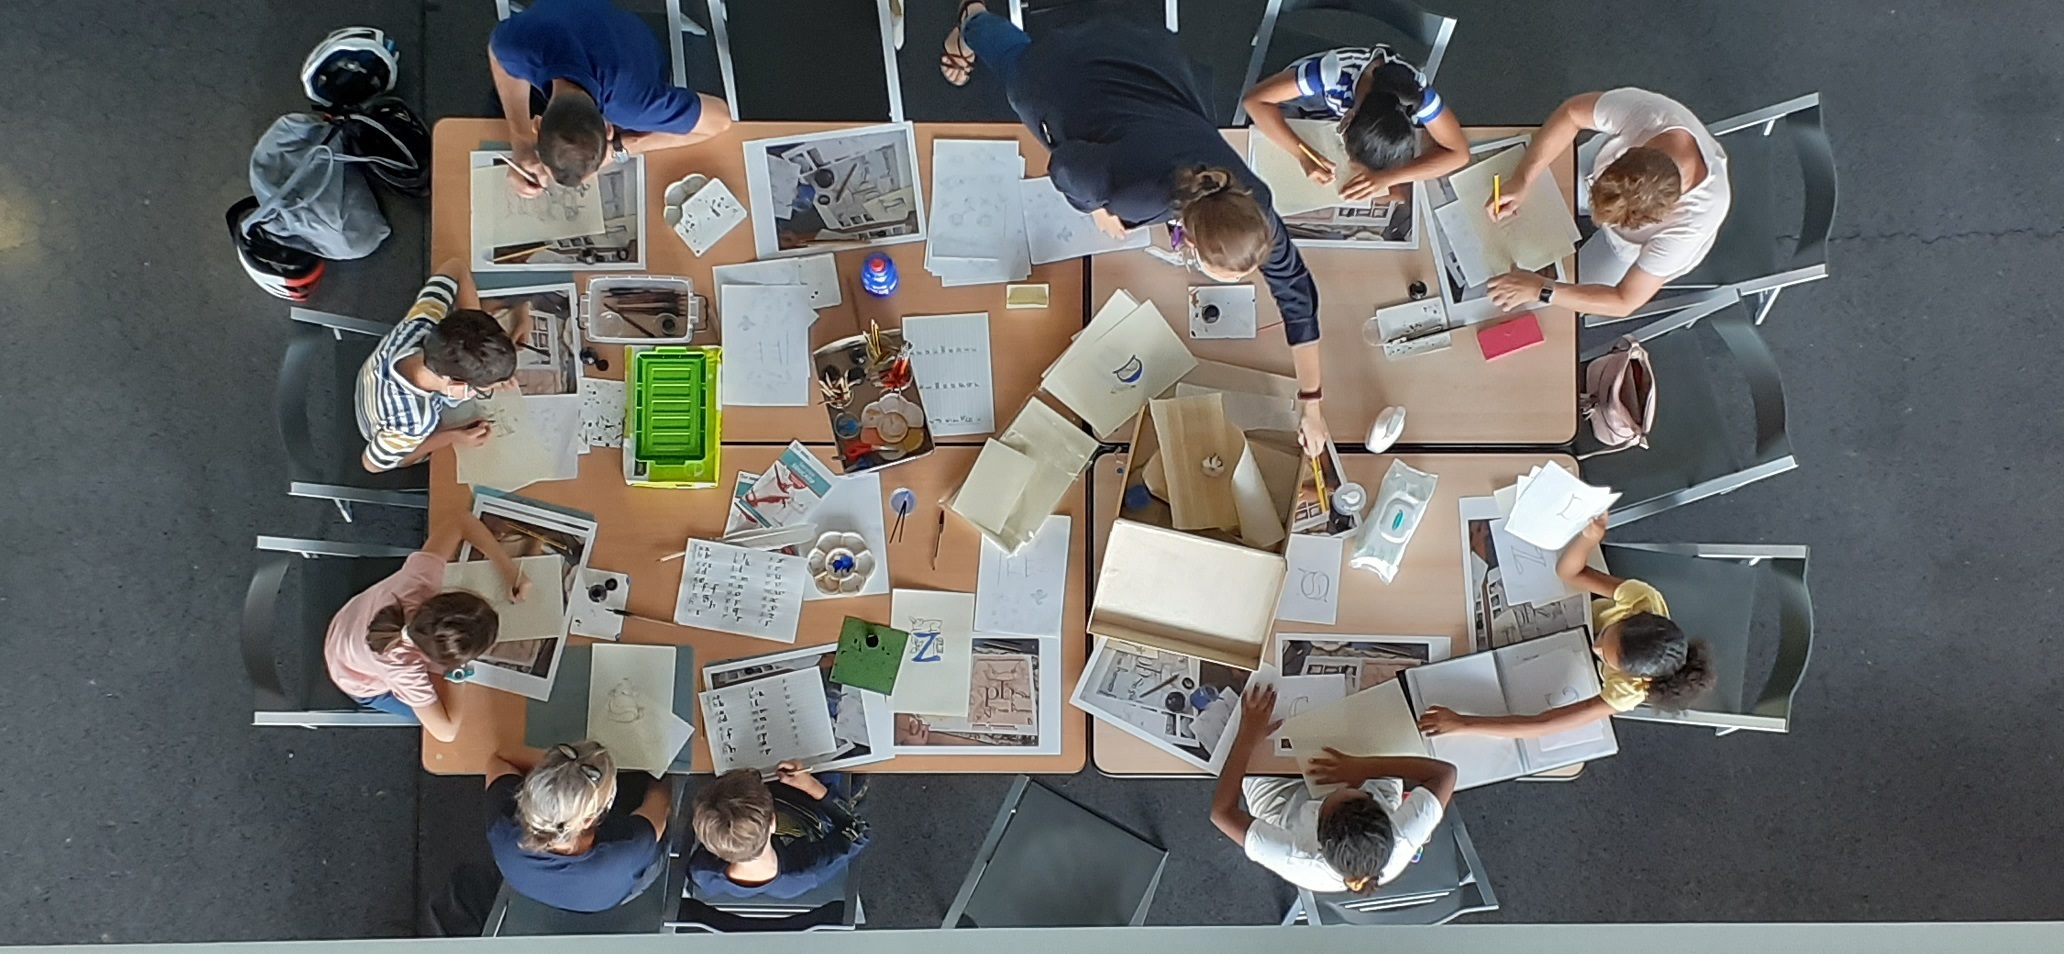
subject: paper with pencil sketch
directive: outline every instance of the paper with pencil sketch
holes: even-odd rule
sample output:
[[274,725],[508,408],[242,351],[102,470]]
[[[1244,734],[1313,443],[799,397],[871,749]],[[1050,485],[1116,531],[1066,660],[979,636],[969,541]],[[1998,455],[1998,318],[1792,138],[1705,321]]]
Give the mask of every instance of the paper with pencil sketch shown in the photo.
[[672,729],[667,720],[673,715],[676,650],[671,646],[609,644],[592,647],[588,703],[588,738],[602,744],[609,751],[620,769],[652,771],[666,769],[676,752],[665,747]]
[[1448,178],[1458,200],[1435,210],[1436,218],[1455,253],[1469,285],[1476,286],[1516,268],[1531,271],[1552,266],[1573,253],[1580,235],[1563,194],[1551,176],[1544,176],[1534,182],[1516,213],[1494,223],[1486,210],[1494,192],[1494,177],[1509,185],[1526,149],[1517,145],[1475,162]]
[[565,595],[561,578],[566,562],[556,554],[515,557],[518,572],[529,585],[525,599],[519,602],[510,600],[507,582],[491,560],[481,559],[446,564],[444,590],[472,592],[486,600],[498,616],[496,642],[554,638],[566,635]]
[[1398,681],[1392,680],[1348,696],[1330,706],[1314,709],[1287,719],[1278,734],[1288,740],[1311,794],[1321,797],[1342,786],[1320,783],[1313,779],[1311,763],[1314,758],[1325,756],[1328,747],[1350,756],[1427,756],[1427,744],[1417,730],[1417,719]]
[[992,384],[990,318],[987,313],[905,317],[902,331],[911,348],[912,370],[922,398],[927,421],[935,437],[992,433],[996,428]]
[[480,248],[496,248],[597,234],[605,231],[602,206],[591,183],[575,187],[547,186],[537,197],[518,196],[508,179],[508,166],[498,161],[472,168],[472,206],[476,233],[474,245]]
[[1328,120],[1287,119],[1286,123],[1299,140],[1333,165],[1336,174],[1331,184],[1314,183],[1304,172],[1298,156],[1281,148],[1274,141],[1254,130],[1249,131],[1249,160],[1254,173],[1268,186],[1276,213],[1282,216],[1341,206],[1368,208],[1371,200],[1347,200],[1338,192],[1353,175],[1336,122]]
[[1103,232],[1088,213],[1078,211],[1052,183],[1050,176],[1020,180],[1020,203],[1032,264],[1038,265],[1114,251],[1145,248],[1151,243],[1151,230],[1146,227],[1132,228],[1121,238],[1114,238]]
[[802,257],[766,260],[717,266],[712,269],[713,284],[719,288],[729,285],[800,285],[808,288],[812,309],[820,309],[841,305],[842,295],[834,256],[829,253]]
[[512,388],[503,388],[471,403],[489,424],[493,436],[481,447],[454,446],[458,482],[513,492],[538,481],[570,479],[578,475],[581,402],[579,395],[524,396]]
[[1019,206],[1024,163],[1017,140],[955,140],[942,138],[933,141],[932,192],[925,267],[949,287],[1024,280],[1030,274],[1031,255]]
[[1607,512],[1621,495],[1608,489],[1587,484],[1554,462],[1549,462],[1529,479],[1523,480],[1503,528],[1516,539],[1548,551],[1558,551],[1572,539],[1593,519]]
[[889,701],[892,712],[967,717],[972,674],[972,645],[975,598],[973,594],[941,591],[897,589],[893,593],[888,626],[910,633],[904,661]]
[[816,319],[807,288],[793,285],[726,285],[719,288],[723,364],[719,379],[720,402],[727,406],[808,406],[811,396],[809,329]]
[[[1043,375],[1042,387],[1081,417],[1101,439],[1109,439],[1148,403],[1197,366],[1197,360],[1150,300],[1112,318],[1113,304],[1108,304]],[[1113,295],[1119,304],[1132,299]]]
[[976,588],[975,630],[979,632],[1044,637],[1059,637],[1062,633],[1072,520],[1066,515],[1048,515],[1030,543],[1011,554],[986,536],[982,539]]

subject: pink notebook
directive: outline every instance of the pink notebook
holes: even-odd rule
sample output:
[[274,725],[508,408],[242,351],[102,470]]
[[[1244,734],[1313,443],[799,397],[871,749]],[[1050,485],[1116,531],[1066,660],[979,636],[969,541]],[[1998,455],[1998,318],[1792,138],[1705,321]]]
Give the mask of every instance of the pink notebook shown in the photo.
[[1497,324],[1481,328],[1477,334],[1477,341],[1486,360],[1493,360],[1541,343],[1545,340],[1535,314],[1529,312]]

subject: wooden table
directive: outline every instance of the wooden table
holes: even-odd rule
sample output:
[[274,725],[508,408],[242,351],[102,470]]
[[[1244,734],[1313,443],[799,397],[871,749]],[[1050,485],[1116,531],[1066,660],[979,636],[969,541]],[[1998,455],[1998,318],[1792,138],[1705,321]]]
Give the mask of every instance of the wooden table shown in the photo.
[[[684,561],[658,562],[662,556],[680,551],[690,537],[716,538],[723,530],[729,491],[631,488],[622,479],[618,451],[598,449],[583,458],[577,479],[533,484],[522,492],[527,497],[589,512],[601,526],[590,561],[593,567],[627,573],[632,577],[628,610],[636,615],[671,620]],[[888,545],[891,582],[896,586],[973,592],[977,572],[980,535],[962,520],[947,520],[935,570],[930,567],[940,525],[937,501],[963,481],[979,450],[970,446],[945,446],[922,458],[881,471],[884,489],[907,485],[921,503],[905,524],[902,541]],[[693,645],[697,670],[712,662],[836,642],[840,621],[848,614],[880,620],[889,616],[890,595],[806,602],[795,647],[771,641],[638,620],[625,620],[623,642]],[[456,694],[462,725],[456,741],[441,744],[425,734],[422,759],[425,770],[441,774],[481,774],[487,757],[498,751],[524,751],[525,699],[520,695],[463,683]],[[855,771],[1073,773],[1085,766],[1085,713],[1062,703],[1062,753],[1054,756],[902,756]],[[1071,691],[1085,663],[1087,606],[1084,564],[1089,521],[1084,482],[1077,482],[1056,512],[1071,515],[1074,533],[1061,648],[1063,694]],[[453,456],[440,451],[432,460],[430,502],[433,519],[467,505],[469,489],[456,483]],[[724,447],[724,472],[764,470],[780,452],[779,446]],[[692,745],[695,770],[710,771],[711,761],[700,725]],[[828,461],[830,448],[812,448]]]
[[[1408,301],[1408,285],[1416,280],[1438,289],[1429,212],[1421,212],[1419,250],[1300,249],[1319,289],[1325,417],[1337,443],[1361,443],[1383,408],[1398,404],[1408,409],[1402,442],[1413,444],[1558,445],[1574,439],[1576,428],[1577,322],[1573,311],[1553,307],[1536,309],[1545,343],[1488,364],[1475,342],[1475,327],[1455,330],[1453,347],[1443,352],[1392,361],[1364,342],[1361,329],[1377,308]],[[1188,287],[1212,282],[1136,250],[1095,256],[1090,267],[1092,308],[1120,288],[1153,302],[1198,357],[1283,374],[1293,374],[1291,354],[1281,330],[1279,313],[1261,276],[1250,279],[1256,288],[1258,333],[1254,339],[1189,339]],[[1566,197],[1574,197],[1574,159],[1554,165],[1553,176]],[[1530,130],[1498,127],[1469,129],[1473,142]],[[1225,138],[1245,156],[1248,130],[1224,130]],[[1165,243],[1165,231],[1157,230],[1157,241]]]
[[[1034,267],[1027,282],[1049,284],[1049,307],[1044,310],[1005,310],[1003,284],[947,288],[923,268],[925,242],[839,252],[842,304],[821,310],[811,335],[813,348],[866,329],[870,320],[887,329],[900,328],[903,315],[989,312],[995,413],[1000,430],[1038,386],[1039,377],[1084,325],[1084,262],[1080,259]],[[841,128],[852,123],[748,123],[738,123],[728,135],[700,144],[645,155],[646,268],[637,274],[688,276],[714,307],[711,267],[755,260],[751,222],[741,223],[699,258],[661,220],[664,187],[696,171],[722,180],[746,203],[743,141]],[[508,137],[503,119],[451,119],[440,120],[433,135],[432,264],[468,256],[470,217],[469,153],[491,143],[499,149]],[[731,407],[724,410],[723,439],[726,443],[832,442],[828,420],[821,406],[799,407]],[[1047,152],[1021,125],[992,123],[915,124],[921,180],[930,191],[931,142],[936,138],[1018,139],[1029,177],[1045,175]],[[857,280],[859,261],[876,249],[888,253],[898,265],[899,291],[880,300],[862,291]],[[612,369],[596,376],[622,377],[621,349],[598,345]],[[494,273],[497,284],[553,278],[552,273]],[[986,434],[941,438],[942,443],[981,444]],[[587,277],[611,272],[579,272],[575,276],[584,290]],[[710,341],[721,342],[720,320]]]
[[[1282,621],[1277,628],[1297,632],[1373,635],[1445,635],[1451,639],[1455,656],[1472,651],[1464,600],[1459,498],[1490,495],[1536,465],[1552,460],[1574,470],[1576,461],[1563,454],[1408,454],[1401,457],[1407,464],[1440,477],[1435,496],[1407,548],[1398,576],[1387,586],[1370,571],[1344,570],[1340,610],[1335,625]],[[1205,773],[1129,734],[1093,718],[1092,743],[1095,766],[1104,773],[1114,775],[1193,776]],[[1093,578],[1101,563],[1102,545],[1117,514],[1125,455],[1109,454],[1094,463],[1090,477],[1096,514],[1090,569]],[[1375,492],[1392,457],[1388,455],[1342,454],[1346,475]],[[1249,773],[1298,775],[1295,760],[1262,753],[1249,764]],[[1272,643],[1263,658],[1274,659]]]

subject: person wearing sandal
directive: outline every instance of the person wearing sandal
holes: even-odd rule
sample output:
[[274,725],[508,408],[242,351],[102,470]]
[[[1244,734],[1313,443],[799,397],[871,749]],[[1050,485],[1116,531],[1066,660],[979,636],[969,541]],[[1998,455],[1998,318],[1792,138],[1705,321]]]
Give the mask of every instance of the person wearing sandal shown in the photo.
[[1268,189],[1221,136],[1173,34],[1107,19],[1067,28],[1036,44],[1008,19],[990,12],[981,0],[961,0],[958,25],[947,37],[940,65],[949,82],[964,86],[979,65],[995,73],[1020,119],[1050,149],[1049,173],[1056,188],[1109,234],[1165,221],[1178,254],[1193,268],[1218,282],[1239,282],[1258,269],[1265,278],[1281,314],[1300,386],[1300,442],[1308,455],[1322,452],[1328,439],[1322,408],[1317,286],[1273,209]]

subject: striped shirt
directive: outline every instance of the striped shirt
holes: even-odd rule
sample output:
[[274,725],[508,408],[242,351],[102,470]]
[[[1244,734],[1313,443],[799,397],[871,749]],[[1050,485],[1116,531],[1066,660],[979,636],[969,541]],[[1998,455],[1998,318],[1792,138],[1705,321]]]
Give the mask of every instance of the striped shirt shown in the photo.
[[1379,68],[1394,65],[1409,71],[1413,79],[1424,92],[1419,108],[1411,117],[1415,125],[1423,126],[1440,115],[1444,108],[1443,101],[1421,72],[1384,45],[1380,44],[1373,47],[1345,47],[1312,54],[1291,63],[1286,69],[1294,74],[1299,92],[1308,108],[1323,104],[1321,115],[1309,118],[1344,118],[1355,103],[1357,86],[1364,72],[1372,66]]
[[392,470],[437,430],[443,409],[463,403],[436,392],[426,391],[407,380],[395,367],[402,359],[421,352],[423,342],[452,308],[457,289],[455,280],[438,274],[428,281],[405,318],[383,338],[360,370],[356,385],[355,405],[358,428],[367,441],[365,460],[378,470]]

